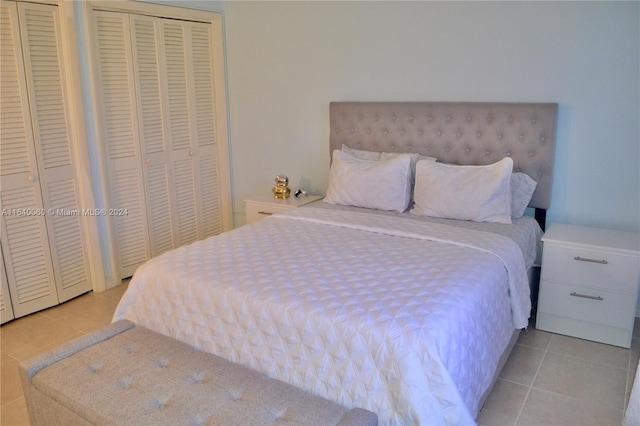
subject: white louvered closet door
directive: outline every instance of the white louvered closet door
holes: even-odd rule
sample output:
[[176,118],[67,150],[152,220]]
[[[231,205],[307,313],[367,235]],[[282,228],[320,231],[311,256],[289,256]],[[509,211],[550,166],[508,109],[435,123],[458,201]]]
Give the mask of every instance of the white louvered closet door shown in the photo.
[[191,109],[193,98],[190,92],[193,82],[189,78],[189,72],[187,36],[188,22],[160,19],[162,29],[160,42],[162,46],[164,63],[160,65],[166,70],[165,77],[166,100],[165,104],[168,111],[168,119],[169,135],[171,143],[171,163],[173,171],[173,203],[175,214],[175,234],[178,245],[188,244],[199,239],[197,216],[195,172],[193,157],[194,151],[192,144],[193,134],[196,130]]
[[91,290],[86,245],[78,213],[76,173],[72,159],[68,107],[66,103],[58,11],[56,6],[39,4],[2,2],[2,103],[0,111],[2,121],[0,174],[2,178],[1,199],[3,212],[2,221],[2,244],[9,287],[11,292],[14,312],[17,317],[51,306]]
[[16,3],[1,2],[0,38],[2,55],[0,55],[2,75],[0,79],[0,118],[2,125],[0,144],[0,203],[2,208],[1,227],[2,236],[1,240],[3,253],[6,257],[5,266],[16,317],[57,304],[58,300],[49,248],[44,214],[45,210],[40,190],[39,179],[25,76]]
[[108,181],[110,208],[126,209],[127,215],[111,217],[121,277],[124,278],[132,275],[136,268],[150,258],[149,237],[146,218],[147,210],[145,199],[140,142],[138,130],[138,117],[131,47],[131,39],[128,14],[115,12],[97,11],[95,17],[97,68],[97,85],[102,102],[100,111],[102,139],[105,145],[105,153],[108,172]]
[[143,162],[142,166],[147,209],[146,214],[148,223],[151,257],[156,256],[177,246],[178,238],[175,225],[175,205],[171,197],[172,176],[169,122],[169,109],[165,106],[166,90],[163,84],[165,71],[161,65],[163,56],[159,20],[155,18],[136,15],[130,15],[130,21],[133,37],[132,50],[133,66],[135,77],[136,96],[139,113],[139,124],[140,140]]
[[216,138],[216,102],[217,96],[214,84],[214,57],[212,53],[214,49],[211,25],[192,22],[187,24],[188,81],[192,82],[189,93],[192,100],[190,114],[192,118],[192,143],[191,154],[193,161],[195,185],[198,189],[198,197],[195,199],[199,238],[204,238],[221,233],[223,229],[222,216],[222,208],[220,185],[221,180],[218,154],[219,142]]
[[62,59],[62,49],[57,6],[26,3],[18,3],[20,22],[29,97],[41,188],[45,206],[49,212],[46,216],[48,234],[59,301],[65,301],[91,290],[87,244],[81,223],[78,176],[72,150],[70,112],[65,97],[64,65]]

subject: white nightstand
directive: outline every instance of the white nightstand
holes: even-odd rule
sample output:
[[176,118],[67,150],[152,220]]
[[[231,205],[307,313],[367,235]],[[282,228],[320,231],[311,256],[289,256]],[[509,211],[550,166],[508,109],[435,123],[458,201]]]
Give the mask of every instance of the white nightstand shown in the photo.
[[244,200],[246,213],[246,222],[247,224],[255,222],[270,215],[290,210],[323,198],[322,196],[308,196],[297,198],[292,195],[292,196],[287,199],[275,199],[270,193],[266,193]]
[[640,234],[557,224],[553,224],[543,237],[543,254],[536,326],[539,329],[628,348],[630,347],[638,294],[640,270]]

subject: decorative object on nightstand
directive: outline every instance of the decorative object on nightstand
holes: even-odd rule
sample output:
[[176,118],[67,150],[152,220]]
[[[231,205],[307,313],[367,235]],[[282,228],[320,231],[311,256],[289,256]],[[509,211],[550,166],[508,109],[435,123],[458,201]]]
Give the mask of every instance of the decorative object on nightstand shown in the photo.
[[631,343],[638,293],[640,270],[640,235],[635,233],[566,225],[553,224],[543,237],[543,254],[536,328],[557,333],[629,348]]
[[310,195],[298,197],[290,197],[285,199],[279,198],[275,198],[266,194],[261,194],[245,200],[246,220],[247,224],[252,223],[271,215],[293,209],[320,199],[323,197],[319,196]]
[[289,198],[291,192],[288,186],[288,177],[284,175],[277,175],[275,178],[276,185],[274,185],[272,189],[273,195],[275,199],[285,199]]

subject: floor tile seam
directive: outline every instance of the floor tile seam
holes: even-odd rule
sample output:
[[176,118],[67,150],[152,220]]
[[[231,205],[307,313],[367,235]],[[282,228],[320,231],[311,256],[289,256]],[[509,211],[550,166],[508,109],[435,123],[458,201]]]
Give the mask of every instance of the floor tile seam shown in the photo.
[[[41,316],[43,311],[39,311],[28,315],[20,316],[22,317],[12,319],[8,321],[0,326],[0,335],[7,333],[14,333],[16,329],[20,329],[28,327],[27,321],[19,321],[28,317],[33,316],[35,317],[36,315]],[[33,319],[34,321],[38,319]]]
[[24,398],[24,396],[21,391],[21,394],[19,395],[2,402],[2,404],[0,404],[0,408],[3,408],[8,405],[14,403],[22,398]]
[[530,395],[533,388],[533,385],[541,369],[547,354],[546,348],[549,346],[551,339],[549,339],[549,343],[548,341],[545,349],[544,349],[542,358],[538,366],[529,386],[528,385],[527,393],[521,406],[515,421],[514,425],[517,425],[521,417]]
[[500,377],[499,376],[498,380],[506,382],[512,384],[521,386],[525,388],[530,388],[531,386],[532,385],[525,384],[511,379]]
[[70,322],[72,321],[64,321],[59,319],[54,316],[47,314],[45,313],[47,312],[42,312],[42,315],[47,317],[45,318],[50,321],[54,321],[66,327],[67,327],[76,333],[85,333],[84,329],[79,328],[71,323]]
[[611,364],[592,360],[583,358],[569,354],[564,353],[551,350],[547,350],[545,353],[561,356],[570,359],[579,361],[590,364],[607,367],[625,371],[627,372],[629,371],[628,367],[624,367],[618,366]]
[[60,342],[48,342],[42,345],[35,346],[31,346],[28,354],[23,357],[20,357],[6,350],[2,351],[7,355],[8,355],[17,360],[19,363],[30,359],[55,349],[62,345],[72,341],[80,337],[86,333],[82,331],[73,329],[74,333],[70,336],[67,337]]
[[548,343],[544,346],[534,346],[520,343],[516,343],[516,345],[528,350],[534,350],[546,352],[547,348],[549,343],[547,342]]
[[527,390],[527,395],[525,395],[524,400],[521,407],[515,422],[514,421],[514,426],[517,425],[521,417],[530,395],[533,388],[533,384],[535,383],[545,358],[546,358],[551,341],[553,338],[553,333],[551,337],[543,349],[537,348],[531,348],[543,351],[542,352],[542,358],[539,363],[535,373],[532,378]]
[[519,346],[526,349],[530,349],[542,351],[546,351],[546,349],[545,347],[533,346],[520,343],[517,343],[516,346]]
[[604,404],[597,402],[591,401],[587,399],[577,397],[558,392],[553,391],[546,389],[534,386],[532,386],[530,390],[534,390],[543,392],[572,399],[572,400],[580,402],[584,402],[589,404],[595,406],[605,409],[612,410],[624,413],[623,409],[616,407]]

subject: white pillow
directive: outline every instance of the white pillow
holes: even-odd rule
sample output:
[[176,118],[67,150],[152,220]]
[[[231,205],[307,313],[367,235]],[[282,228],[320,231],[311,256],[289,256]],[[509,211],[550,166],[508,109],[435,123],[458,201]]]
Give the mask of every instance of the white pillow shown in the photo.
[[511,202],[510,181],[513,165],[512,158],[506,157],[498,162],[488,166],[464,166],[450,165],[427,161],[419,161],[417,165],[416,183],[414,191],[415,208],[410,211],[416,215],[483,222],[511,223]]
[[537,182],[526,174],[513,172],[510,180],[511,190],[511,212],[512,218],[519,218],[523,216],[528,205],[537,186]]
[[331,204],[347,205],[389,211],[393,210],[402,212],[406,210],[410,201],[411,179],[410,157],[406,155],[400,155],[388,160],[371,161],[354,158],[339,150],[334,150],[333,157],[329,178],[329,184],[324,201]]
[[355,149],[343,144],[341,150],[347,154],[355,158],[374,161],[385,160],[391,159],[401,155],[409,155],[411,159],[411,168],[413,176],[412,179],[415,180],[416,163],[421,160],[436,161],[437,158],[426,156],[416,153],[400,153],[380,152]]

